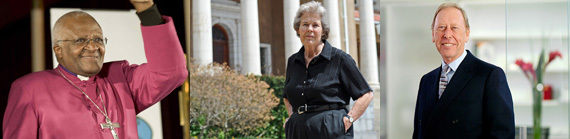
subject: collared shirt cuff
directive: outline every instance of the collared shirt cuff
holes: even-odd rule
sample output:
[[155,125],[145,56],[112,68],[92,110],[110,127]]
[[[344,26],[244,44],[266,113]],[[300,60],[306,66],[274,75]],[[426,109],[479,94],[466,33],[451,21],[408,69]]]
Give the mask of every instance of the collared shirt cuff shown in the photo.
[[164,24],[165,23],[155,3],[154,5],[143,11],[142,12],[138,12],[136,13],[140,20],[141,20],[141,24],[144,26],[151,26],[155,25]]

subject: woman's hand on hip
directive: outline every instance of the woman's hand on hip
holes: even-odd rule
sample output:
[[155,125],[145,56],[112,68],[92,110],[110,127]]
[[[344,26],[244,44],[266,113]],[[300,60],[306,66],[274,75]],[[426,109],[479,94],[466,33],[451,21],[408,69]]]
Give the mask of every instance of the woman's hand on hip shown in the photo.
[[347,117],[343,117],[343,121],[345,129],[345,134],[348,130],[352,125],[352,124]]

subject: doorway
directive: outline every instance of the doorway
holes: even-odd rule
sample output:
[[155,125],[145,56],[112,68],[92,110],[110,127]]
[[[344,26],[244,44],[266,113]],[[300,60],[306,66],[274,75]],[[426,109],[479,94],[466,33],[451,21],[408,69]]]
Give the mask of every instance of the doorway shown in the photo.
[[213,45],[213,61],[221,64],[225,63],[225,64],[229,65],[229,46],[228,37],[227,33],[223,27],[217,24],[212,27]]

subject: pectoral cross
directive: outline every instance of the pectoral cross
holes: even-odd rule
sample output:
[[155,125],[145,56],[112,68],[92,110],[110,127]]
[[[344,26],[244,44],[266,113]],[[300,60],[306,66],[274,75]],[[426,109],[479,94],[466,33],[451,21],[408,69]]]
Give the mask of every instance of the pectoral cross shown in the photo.
[[104,123],[100,124],[102,129],[109,128],[110,128],[112,134],[114,139],[119,139],[116,130],[115,132],[115,128],[119,128],[121,126],[117,123],[112,123],[110,119],[108,118],[106,118],[106,123]]

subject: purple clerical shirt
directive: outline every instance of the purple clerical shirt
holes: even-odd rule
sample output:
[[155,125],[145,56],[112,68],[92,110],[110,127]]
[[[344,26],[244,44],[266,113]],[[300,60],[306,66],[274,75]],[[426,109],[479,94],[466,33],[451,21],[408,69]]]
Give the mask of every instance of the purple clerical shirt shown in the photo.
[[99,73],[85,81],[81,81],[75,76],[64,70],[60,65],[55,69],[32,73],[20,78],[13,83],[10,91],[7,108],[4,116],[2,128],[4,139],[24,138],[52,138],[63,139],[67,138],[82,139],[109,139],[113,138],[108,128],[102,129],[100,124],[105,122],[105,117],[85,95],[66,80],[59,71],[80,88],[103,110],[104,103],[111,121],[120,124],[120,128],[116,128],[119,138],[138,138],[136,119],[137,114],[164,98],[174,89],[182,84],[188,75],[185,59],[171,17],[163,16],[165,24],[150,26],[141,26],[147,63],[139,65],[131,65],[126,61],[120,61],[105,63]]

